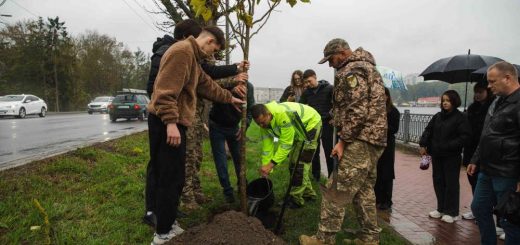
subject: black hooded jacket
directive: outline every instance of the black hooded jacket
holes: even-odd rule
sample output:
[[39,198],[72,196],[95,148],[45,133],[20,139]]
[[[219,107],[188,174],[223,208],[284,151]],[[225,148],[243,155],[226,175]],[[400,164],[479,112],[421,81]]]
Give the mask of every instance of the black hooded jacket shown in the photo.
[[309,88],[304,91],[300,99],[299,103],[306,104],[314,108],[321,116],[322,121],[325,122],[331,119],[331,115],[330,112],[332,108],[332,104],[333,86],[324,80],[319,80],[317,88]]
[[153,43],[153,47],[152,50],[153,54],[151,58],[151,65],[148,82],[147,83],[147,91],[149,98],[153,92],[153,88],[155,79],[158,73],[161,59],[164,54],[170,46],[177,42],[174,38],[169,35],[164,35],[164,37],[162,38],[157,38],[157,40]]

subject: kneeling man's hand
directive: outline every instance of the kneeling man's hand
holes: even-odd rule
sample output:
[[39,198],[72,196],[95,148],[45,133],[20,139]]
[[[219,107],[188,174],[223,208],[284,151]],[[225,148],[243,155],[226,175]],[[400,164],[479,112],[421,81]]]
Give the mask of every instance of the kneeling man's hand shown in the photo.
[[274,166],[275,165],[271,162],[268,164],[264,165],[259,169],[260,173],[262,176],[263,177],[267,177],[272,170]]

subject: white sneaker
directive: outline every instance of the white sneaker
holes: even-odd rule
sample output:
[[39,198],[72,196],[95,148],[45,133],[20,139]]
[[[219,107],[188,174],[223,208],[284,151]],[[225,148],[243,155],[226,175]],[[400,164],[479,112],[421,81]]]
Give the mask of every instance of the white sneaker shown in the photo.
[[435,210],[431,212],[430,211],[429,216],[432,218],[441,218],[444,214],[439,212],[436,210]]
[[443,221],[447,223],[453,223],[458,220],[460,220],[460,216],[453,216],[447,215],[443,215],[441,219]]
[[151,245],[161,245],[166,243],[175,237],[177,234],[175,231],[172,224],[172,228],[168,233],[164,234],[160,234],[154,233],[154,237],[152,242]]
[[507,234],[504,233],[500,235],[499,238],[501,240],[505,240],[505,235]]
[[504,231],[502,228],[498,227],[496,227],[496,232],[497,236],[500,236],[506,233]]
[[172,226],[172,229],[175,234],[178,235],[182,234],[184,231],[184,229],[180,227],[180,226],[177,220],[176,220]]
[[471,220],[475,219],[475,218],[472,212],[470,212],[472,211],[468,212],[462,215],[462,218],[467,220]]
[[174,238],[174,237],[183,233],[184,231],[185,230],[181,228],[177,220],[171,225],[172,229],[166,234],[160,234],[154,233],[154,238],[151,244],[152,245],[160,245],[165,243],[169,241]]

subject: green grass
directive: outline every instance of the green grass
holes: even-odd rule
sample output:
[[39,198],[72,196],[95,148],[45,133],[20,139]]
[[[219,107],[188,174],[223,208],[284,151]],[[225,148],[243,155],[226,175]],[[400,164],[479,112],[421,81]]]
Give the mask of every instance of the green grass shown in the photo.
[[[145,170],[148,159],[147,133],[140,133],[116,140],[77,150],[70,153],[36,162],[17,168],[0,172],[0,244],[45,244],[48,238],[54,244],[149,244],[153,233],[151,228],[140,222],[144,211],[144,190]],[[238,209],[238,203],[230,207],[225,202],[210,153],[209,142],[205,141],[203,148],[205,155],[200,174],[203,190],[205,194],[214,200],[201,209],[190,213],[189,217],[178,220],[185,227],[190,227],[206,222],[215,214],[230,208]],[[320,202],[315,201],[298,210],[287,210],[285,214],[285,234],[281,237],[291,244],[298,244],[298,235],[303,234],[314,234],[318,227]],[[257,178],[260,157],[258,146],[251,143],[248,147],[248,169],[247,174],[249,182]],[[281,166],[271,175],[277,200],[281,200],[287,185],[287,167]],[[406,244],[385,227],[381,236],[381,244]],[[355,227],[352,212],[345,222],[345,227]],[[236,183],[234,171],[230,166],[231,183]],[[35,205],[33,199],[38,200],[44,210],[39,210]],[[346,238],[345,234],[339,233],[338,240]],[[31,230],[31,226],[39,226],[39,229]],[[317,183],[314,190],[319,190]],[[46,215],[49,223],[45,224]]]

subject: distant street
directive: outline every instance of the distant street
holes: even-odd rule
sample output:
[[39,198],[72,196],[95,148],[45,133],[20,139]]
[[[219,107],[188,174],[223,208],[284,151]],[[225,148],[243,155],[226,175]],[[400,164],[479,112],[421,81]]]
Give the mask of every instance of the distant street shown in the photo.
[[7,118],[0,118],[0,170],[23,164],[49,156],[65,152],[69,150],[90,144],[107,140],[142,131],[147,129],[147,125],[146,121],[131,120],[129,121],[120,119],[115,123],[110,122],[108,114],[99,114],[89,115],[85,112],[84,114],[66,114],[48,115],[44,119],[37,116],[29,116],[25,119]]

